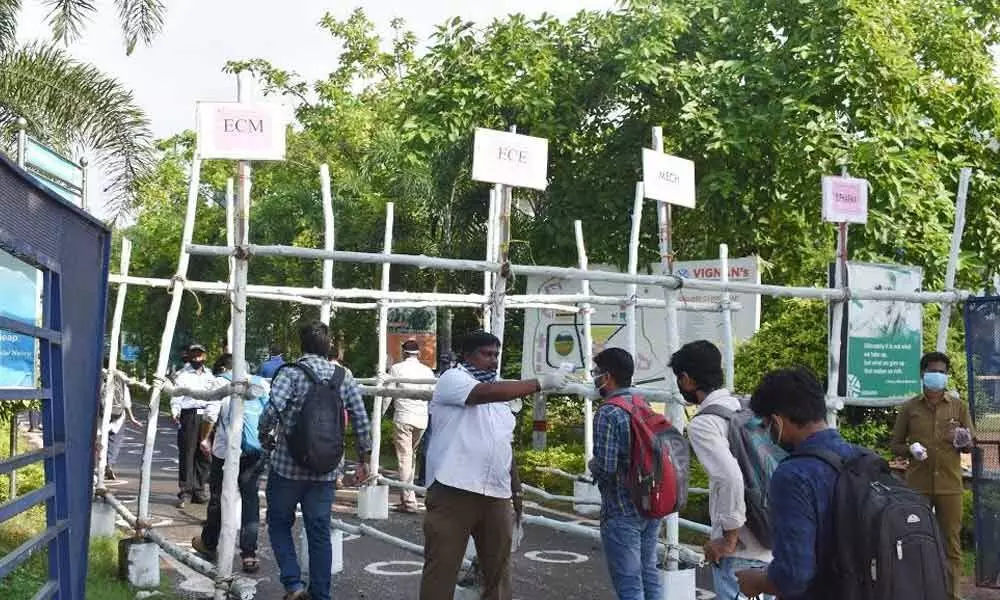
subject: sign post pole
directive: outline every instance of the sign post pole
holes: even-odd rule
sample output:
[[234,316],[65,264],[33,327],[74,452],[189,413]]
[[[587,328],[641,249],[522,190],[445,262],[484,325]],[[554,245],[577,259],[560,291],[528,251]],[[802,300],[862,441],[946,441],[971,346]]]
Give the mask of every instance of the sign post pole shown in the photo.
[[[953,290],[956,276],[957,263],[961,248],[961,243],[965,222],[966,203],[969,183],[971,176],[971,168],[964,168],[960,170],[959,185],[956,202],[955,221],[945,279],[945,291]],[[941,312],[936,343],[936,350],[943,353],[947,351],[947,340],[952,308],[952,303],[946,303],[941,306]]]

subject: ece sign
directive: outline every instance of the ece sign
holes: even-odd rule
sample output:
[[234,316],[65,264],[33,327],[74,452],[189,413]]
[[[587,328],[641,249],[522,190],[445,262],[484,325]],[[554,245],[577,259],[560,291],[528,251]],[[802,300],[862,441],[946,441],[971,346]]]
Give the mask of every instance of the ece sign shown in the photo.
[[285,155],[286,121],[281,106],[268,104],[248,104],[233,102],[199,102],[197,110],[197,134],[198,158],[205,159],[263,160],[283,160]]
[[547,167],[548,139],[541,138],[482,128],[477,128],[475,132],[472,180],[540,190],[545,190],[547,186]]
[[832,176],[824,176],[822,180],[823,210],[823,219],[828,222],[865,224],[867,220],[868,181],[864,179]]

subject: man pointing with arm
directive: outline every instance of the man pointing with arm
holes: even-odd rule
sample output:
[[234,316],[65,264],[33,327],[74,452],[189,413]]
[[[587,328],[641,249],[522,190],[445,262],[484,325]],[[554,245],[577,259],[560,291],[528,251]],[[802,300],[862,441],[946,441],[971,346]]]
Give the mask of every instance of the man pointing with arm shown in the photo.
[[505,382],[497,382],[500,342],[493,334],[477,331],[466,336],[461,346],[463,357],[460,365],[443,373],[435,388],[430,407],[431,423],[435,432],[431,438],[427,460],[427,511],[424,523],[425,556],[420,600],[452,600],[458,575],[470,533],[474,540],[484,577],[482,596],[483,600],[511,600],[509,565],[512,537],[511,500],[520,507],[520,489],[513,489],[511,473],[514,469],[512,443],[516,420],[506,402],[541,391],[564,387],[566,375],[560,372],[544,375],[539,379]]

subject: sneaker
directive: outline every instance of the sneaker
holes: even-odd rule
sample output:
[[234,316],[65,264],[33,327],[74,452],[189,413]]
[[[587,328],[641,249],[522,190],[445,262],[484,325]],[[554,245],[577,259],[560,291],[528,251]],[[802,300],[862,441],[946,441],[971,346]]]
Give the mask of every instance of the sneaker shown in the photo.
[[199,535],[192,538],[191,543],[193,549],[199,553],[213,560],[215,559],[215,550],[207,548],[200,535]]
[[178,500],[175,506],[180,509],[184,509],[186,505],[191,499],[189,495],[183,494],[178,495]]
[[105,478],[106,480],[115,481],[117,478],[115,473],[110,466],[106,466],[105,473]]

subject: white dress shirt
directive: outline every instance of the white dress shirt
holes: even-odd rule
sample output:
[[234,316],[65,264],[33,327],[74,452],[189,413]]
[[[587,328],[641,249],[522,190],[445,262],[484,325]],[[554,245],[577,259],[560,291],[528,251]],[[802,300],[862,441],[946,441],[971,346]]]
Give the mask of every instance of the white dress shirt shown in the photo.
[[[196,390],[206,390],[213,389],[217,384],[217,378],[207,369],[196,370],[188,364],[177,375],[175,387]],[[171,413],[174,418],[178,418],[182,410],[189,409],[197,409],[202,412],[211,402],[184,396],[171,398]]]
[[[746,518],[745,491],[743,476],[737,460],[730,449],[728,438],[728,420],[715,415],[702,415],[691,419],[688,425],[688,435],[696,455],[709,477],[709,507],[713,539],[722,538],[724,531],[738,529],[742,545],[733,556],[768,562],[772,559],[771,552],[762,546],[745,526]],[[739,400],[731,395],[728,390],[720,389],[709,394],[699,407],[699,412],[710,406],[716,405],[735,411],[741,408]]]
[[426,465],[428,487],[435,481],[448,486],[495,498],[511,498],[510,470],[513,457],[512,446],[515,418],[506,403],[466,405],[469,394],[480,383],[460,365],[443,373],[435,387],[430,407],[432,425]]
[[[428,407],[429,401],[426,399],[394,398],[395,407],[394,422],[403,425],[409,425],[421,429],[426,429],[428,422]],[[418,380],[431,380],[435,379],[434,371],[419,361],[417,356],[409,356],[404,360],[393,365],[390,369],[390,377]],[[406,390],[419,390],[428,391],[434,389],[435,384],[418,384],[396,383],[393,387]]]

